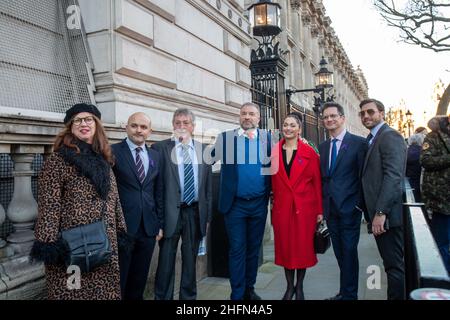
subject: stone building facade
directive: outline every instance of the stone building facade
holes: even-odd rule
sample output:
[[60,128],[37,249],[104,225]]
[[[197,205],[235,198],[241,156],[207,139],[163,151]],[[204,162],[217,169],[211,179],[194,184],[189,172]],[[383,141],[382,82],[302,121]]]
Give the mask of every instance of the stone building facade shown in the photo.
[[[334,73],[334,88],[327,93],[334,94],[335,100],[344,107],[347,119],[347,127],[352,133],[365,135],[366,131],[358,118],[359,102],[368,96],[368,84],[361,69],[353,67],[337,35],[332,26],[331,20],[326,14],[326,10],[321,0],[279,0],[274,2],[281,4],[281,26],[282,32],[279,37],[280,45],[285,54],[284,58],[288,65],[285,76],[285,87],[291,89],[304,89],[315,88],[314,75],[319,69],[319,63],[322,56],[328,61],[328,69]],[[313,93],[298,93],[291,96],[291,100],[297,107],[313,110]],[[246,0],[246,6],[256,1]]]
[[[143,111],[150,115],[154,131],[150,142],[170,137],[172,112],[179,107],[192,108],[197,116],[196,137],[208,141],[220,131],[238,126],[239,105],[251,99],[250,50],[254,44],[246,11],[250,1],[240,0],[18,0],[12,3],[0,2],[0,122],[0,280],[0,299],[32,299],[45,297],[42,265],[29,263],[27,254],[33,239],[32,227],[37,215],[36,191],[36,178],[42,162],[49,153],[55,136],[62,127],[61,121],[68,106],[81,101],[96,103],[101,110],[110,141],[114,143],[125,137],[124,125],[129,115],[137,111]],[[320,1],[307,1],[281,0],[283,32],[279,38],[289,66],[286,76],[286,88],[300,89],[313,87],[313,77],[322,54],[329,60],[335,74],[335,95],[347,110],[350,131],[359,132],[359,120],[351,117],[358,101],[367,95],[367,85],[361,71],[354,69],[332,28]],[[312,96],[298,93],[292,100],[299,108],[312,108]],[[207,276],[208,256],[199,258],[198,279]],[[157,250],[155,250],[150,275],[148,298],[152,296],[152,280],[154,276]],[[76,18],[81,15],[82,25]]]

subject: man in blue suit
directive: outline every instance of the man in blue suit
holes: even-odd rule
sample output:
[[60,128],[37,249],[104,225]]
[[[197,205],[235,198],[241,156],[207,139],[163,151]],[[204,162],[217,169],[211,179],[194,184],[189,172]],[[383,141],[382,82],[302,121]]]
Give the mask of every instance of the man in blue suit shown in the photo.
[[113,168],[117,183],[119,195],[128,231],[134,238],[134,247],[128,252],[123,251],[119,253],[122,299],[129,300],[143,300],[143,296],[155,243],[162,237],[163,221],[163,205],[162,182],[160,178],[160,157],[158,152],[147,147],[145,142],[151,132],[151,122],[148,116],[141,112],[130,115],[126,128],[127,138],[111,147],[115,157],[115,164]]
[[322,116],[324,125],[331,137],[319,146],[322,180],[324,217],[327,223],[331,236],[333,248],[340,270],[340,292],[329,300],[356,300],[358,296],[358,275],[359,267],[357,246],[359,241],[361,218],[363,203],[363,197],[360,177],[367,149],[366,139],[352,134],[346,131],[344,110],[342,106],[334,102],[330,102],[323,105]]
[[224,132],[218,136],[215,146],[215,160],[221,160],[220,187],[218,210],[224,214],[225,224],[229,240],[229,260],[230,282],[232,290],[231,300],[257,300],[261,299],[254,291],[258,266],[258,260],[266,222],[270,189],[270,163],[271,141],[269,134],[265,131],[257,129],[260,119],[259,105],[251,103],[245,103],[240,110],[240,129]]

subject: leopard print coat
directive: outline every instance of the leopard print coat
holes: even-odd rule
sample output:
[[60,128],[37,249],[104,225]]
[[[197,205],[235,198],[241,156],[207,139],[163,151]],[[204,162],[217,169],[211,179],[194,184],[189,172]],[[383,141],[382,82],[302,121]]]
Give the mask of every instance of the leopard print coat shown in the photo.
[[[32,260],[40,260],[44,262],[48,295],[49,299],[103,300],[120,299],[120,277],[118,257],[118,240],[121,241],[121,235],[126,235],[126,227],[119,199],[115,178],[109,164],[99,155],[95,153],[85,145],[78,144],[81,150],[81,154],[75,154],[74,150],[64,147],[57,152],[51,154],[45,162],[40,174],[38,189],[38,216],[35,227],[36,240],[31,253]],[[104,198],[106,202],[105,223],[113,254],[110,262],[88,273],[81,274],[81,288],[70,290],[67,283],[70,276],[62,262],[64,251],[63,242],[60,237],[60,231],[77,226],[91,223],[101,219]]]

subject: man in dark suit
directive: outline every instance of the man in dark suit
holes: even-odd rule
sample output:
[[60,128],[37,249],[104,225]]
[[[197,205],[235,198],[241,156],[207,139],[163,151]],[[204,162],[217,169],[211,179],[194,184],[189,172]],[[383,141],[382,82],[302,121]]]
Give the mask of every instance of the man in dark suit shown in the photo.
[[340,292],[329,300],[356,300],[358,296],[358,285],[359,271],[358,252],[357,248],[360,236],[361,212],[363,199],[360,176],[364,162],[367,146],[366,139],[352,134],[346,131],[344,110],[342,106],[334,102],[330,102],[325,104],[322,110],[322,120],[331,138],[319,145],[322,181],[324,216],[330,231],[333,248],[340,270]]
[[117,183],[119,195],[128,231],[135,239],[134,248],[128,252],[123,251],[119,253],[122,298],[128,300],[142,300],[155,243],[162,237],[163,216],[162,207],[162,185],[159,178],[161,164],[159,154],[155,151],[148,148],[145,143],[151,132],[151,122],[149,117],[143,113],[135,113],[129,117],[126,129],[128,137],[121,142],[112,146],[112,150],[115,157],[115,164],[113,168]]
[[217,137],[214,159],[221,162],[220,187],[218,208],[220,212],[224,214],[226,228],[229,241],[229,260],[230,282],[232,290],[231,300],[257,300],[261,299],[254,291],[258,266],[258,260],[265,227],[268,208],[268,201],[270,190],[270,163],[271,141],[270,137],[266,131],[257,129],[260,119],[259,107],[252,103],[245,103],[240,110],[240,129],[224,132]]
[[195,117],[191,110],[185,109],[177,109],[174,114],[172,121],[174,132],[173,138],[156,143],[152,147],[160,153],[162,161],[162,178],[164,182],[164,236],[160,242],[160,250],[155,283],[155,300],[173,300],[174,292],[175,266],[177,249],[180,237],[182,241],[181,249],[182,267],[179,296],[179,300],[195,300],[197,295],[196,276],[196,260],[201,239],[207,234],[207,227],[211,219],[212,209],[212,166],[203,161],[203,153],[206,146],[192,138],[195,127]]
[[388,299],[405,299],[405,280],[403,226],[402,215],[404,180],[406,165],[406,145],[402,136],[384,122],[385,110],[384,106],[380,101],[373,99],[365,99],[360,104],[360,116],[362,123],[371,132],[367,138],[369,146],[362,172],[362,183],[366,208],[365,217],[368,222],[369,232],[373,232],[387,275],[388,287],[387,291]]

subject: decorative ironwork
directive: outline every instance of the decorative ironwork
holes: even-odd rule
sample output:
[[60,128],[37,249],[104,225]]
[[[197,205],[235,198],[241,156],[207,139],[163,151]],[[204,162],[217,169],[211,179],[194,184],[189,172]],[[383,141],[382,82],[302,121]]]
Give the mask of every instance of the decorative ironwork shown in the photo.
[[253,29],[253,34],[258,44],[258,48],[251,51],[251,65],[250,65],[252,80],[252,101],[260,106],[261,112],[261,127],[267,129],[275,129],[280,127],[280,123],[286,112],[286,108],[284,90],[284,72],[287,66],[283,58],[279,46],[279,42],[276,42],[276,36],[281,32],[280,23],[280,5],[269,0],[259,0],[259,2],[252,5],[248,8]]

